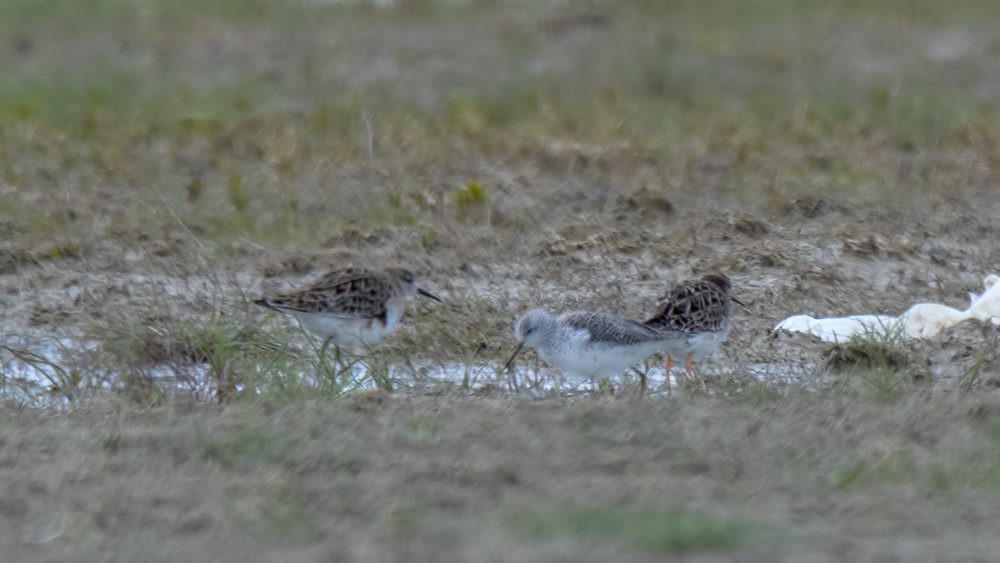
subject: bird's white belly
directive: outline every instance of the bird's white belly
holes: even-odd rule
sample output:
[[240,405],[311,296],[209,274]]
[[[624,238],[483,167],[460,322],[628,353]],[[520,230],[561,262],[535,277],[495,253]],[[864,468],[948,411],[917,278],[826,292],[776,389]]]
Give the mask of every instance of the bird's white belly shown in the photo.
[[559,368],[564,371],[582,376],[594,378],[617,376],[629,369],[632,365],[659,351],[659,345],[655,342],[623,347],[585,341],[581,346],[563,347],[551,350],[538,350],[539,357],[548,364]]
[[714,353],[725,339],[728,333],[728,328],[715,332],[704,332],[693,335],[688,338],[686,344],[686,352],[692,353],[692,360],[698,360],[704,358]]
[[327,315],[292,312],[292,314],[306,331],[323,338],[330,337],[332,343],[338,346],[356,347],[374,343],[395,327],[395,322],[385,327],[375,319],[359,319],[338,317]]

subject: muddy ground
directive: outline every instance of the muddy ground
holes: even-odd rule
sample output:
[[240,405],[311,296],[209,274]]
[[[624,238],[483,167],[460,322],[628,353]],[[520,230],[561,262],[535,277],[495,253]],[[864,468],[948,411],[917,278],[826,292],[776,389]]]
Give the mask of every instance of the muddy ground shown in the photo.
[[[221,1],[175,8],[154,1],[144,10],[97,2],[85,18],[72,8],[19,2],[0,26],[0,93],[8,103],[0,113],[0,332],[5,402],[0,414],[0,547],[9,561],[748,561],[995,561],[1000,474],[1000,374],[996,327],[969,320],[932,338],[875,346],[834,347],[807,336],[770,333],[788,315],[898,314],[915,302],[936,302],[963,309],[1000,262],[995,64],[1000,16],[978,5],[954,12],[923,4],[910,10],[822,3],[815,11],[761,3],[756,10],[592,4],[442,6],[417,1],[392,8],[325,6],[290,9]],[[733,329],[718,353],[699,365],[709,389],[687,384],[639,398],[627,377],[591,393],[511,389],[494,369],[512,350],[511,321],[524,308],[599,309],[641,319],[668,286],[710,272],[725,272],[746,308],[735,308]],[[397,334],[351,359],[407,376],[388,391],[301,383],[317,371],[298,328],[251,305],[261,293],[301,286],[327,269],[349,265],[406,266],[444,303],[413,300]],[[486,374],[469,385],[424,377],[441,365],[463,365]],[[526,352],[522,370],[539,364]]]

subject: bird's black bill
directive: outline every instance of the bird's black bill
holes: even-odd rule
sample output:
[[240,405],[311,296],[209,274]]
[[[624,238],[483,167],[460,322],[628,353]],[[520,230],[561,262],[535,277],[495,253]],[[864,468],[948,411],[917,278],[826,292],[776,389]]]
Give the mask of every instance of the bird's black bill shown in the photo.
[[267,308],[271,308],[271,306],[268,300],[263,298],[256,300],[254,303],[259,306]]
[[417,291],[418,294],[429,298],[438,302],[442,302],[442,300],[438,297],[431,293],[425,290],[418,288]]
[[508,370],[513,363],[516,357],[521,350],[524,346],[524,342],[519,342],[511,356],[505,364],[503,369],[500,374],[502,374]]
[[734,302],[740,305],[745,308],[749,307],[744,303],[735,297],[730,295],[730,299]]

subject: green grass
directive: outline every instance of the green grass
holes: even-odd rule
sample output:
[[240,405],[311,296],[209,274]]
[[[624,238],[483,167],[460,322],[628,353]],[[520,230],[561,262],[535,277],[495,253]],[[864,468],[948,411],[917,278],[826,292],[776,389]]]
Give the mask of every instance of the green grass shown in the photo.
[[913,365],[917,363],[905,346],[905,327],[900,322],[882,327],[866,327],[863,334],[852,337],[847,344],[831,346],[825,353],[827,368],[837,373],[837,386],[842,390],[866,394],[881,400],[890,400],[898,396],[914,383],[914,372]]
[[984,341],[980,347],[975,350],[968,364],[954,384],[956,388],[966,392],[970,392],[975,389],[983,372],[991,360],[995,360],[997,352],[997,333],[986,329],[983,330],[984,336]]
[[[239,296],[222,298],[223,286],[216,287],[222,314],[176,318],[142,308],[106,309],[104,318],[83,330],[59,345],[58,358],[32,347],[0,346],[0,360],[15,360],[38,370],[59,397],[74,401],[114,392],[124,401],[146,406],[158,406],[175,394],[191,394],[203,400],[224,401],[266,399],[283,403],[318,397],[331,399],[353,390],[372,388],[391,392],[402,378],[422,383],[425,369],[436,362],[465,364],[468,370],[461,386],[467,388],[492,383],[494,374],[482,367],[508,353],[506,320],[498,304],[452,296],[443,303],[416,301],[407,309],[417,330],[400,330],[376,345],[356,350],[342,348],[337,363],[332,345],[320,360],[320,342],[282,315],[262,312]],[[29,397],[41,393],[40,389],[24,388]],[[161,305],[169,311],[172,303],[167,298]],[[15,395],[13,387],[4,391],[7,397]]]
[[230,500],[229,510],[230,518],[240,526],[245,533],[253,535],[261,534],[267,537],[285,540],[301,540],[314,530],[315,524],[308,510],[308,502],[303,493],[289,486],[264,487],[247,497],[235,497]]
[[752,540],[761,540],[762,525],[738,516],[714,516],[687,509],[626,511],[616,508],[559,507],[548,510],[532,510],[520,512],[507,519],[507,526],[513,533],[536,542],[556,541],[563,538],[595,543],[612,539],[639,550],[656,553],[676,553],[696,550],[721,551],[751,547]]
[[995,448],[982,452],[954,450],[944,452],[931,460],[920,460],[913,451],[874,452],[860,458],[852,465],[832,475],[830,482],[831,487],[836,490],[846,489],[875,490],[890,488],[894,486],[915,486],[921,489],[941,493],[954,490],[979,491],[992,495],[1000,490],[1000,455]]
[[774,382],[763,381],[753,374],[745,373],[733,377],[708,379],[714,394],[726,400],[758,406],[778,401],[783,397],[781,387]]
[[[482,365],[505,360],[512,349],[509,340],[511,315],[508,311],[508,301],[504,295],[494,299],[477,298],[469,292],[453,289],[446,293],[443,303],[415,302],[407,314],[414,324],[421,327],[420,331],[402,332],[392,337],[400,350],[421,350],[424,357],[442,362],[457,361],[470,366]],[[468,374],[464,386],[468,386],[472,374]]]
[[220,436],[218,431],[196,429],[198,449],[203,459],[220,465],[231,470],[240,463],[272,463],[285,461],[301,444],[304,438],[288,435],[272,428],[258,426],[255,422],[246,422]]
[[[183,321],[163,319],[152,322],[136,319],[117,319],[92,327],[85,339],[101,343],[88,360],[92,366],[105,366],[111,372],[118,374],[118,385],[128,387],[133,377],[148,379],[152,368],[167,368],[182,387],[190,386],[190,391],[223,399],[239,394],[251,397],[264,390],[276,397],[296,398],[303,392],[297,374],[308,367],[300,350],[289,346],[286,334],[279,330],[262,331],[251,318],[235,315]],[[133,396],[133,400],[144,401],[140,396]]]
[[[190,386],[189,391],[220,400],[267,398],[287,402],[312,397],[332,398],[352,390],[370,387],[391,391],[397,376],[411,368],[404,348],[389,341],[380,346],[357,350],[341,349],[341,361],[335,364],[333,347],[328,348],[324,361],[320,357],[321,342],[287,323],[284,317],[272,314],[264,327],[252,314],[236,314],[181,321],[163,319],[153,322],[134,320],[118,320],[94,326],[84,339],[101,344],[92,355],[81,360],[80,369],[98,370],[102,367],[119,378],[110,389],[128,389],[135,376],[148,379],[149,370],[166,368],[182,387]],[[164,380],[156,386],[157,397],[170,392],[171,380]],[[107,379],[101,385],[87,391],[94,392],[109,385]],[[145,395],[130,395],[131,400],[145,401]],[[353,375],[359,369],[361,376]]]

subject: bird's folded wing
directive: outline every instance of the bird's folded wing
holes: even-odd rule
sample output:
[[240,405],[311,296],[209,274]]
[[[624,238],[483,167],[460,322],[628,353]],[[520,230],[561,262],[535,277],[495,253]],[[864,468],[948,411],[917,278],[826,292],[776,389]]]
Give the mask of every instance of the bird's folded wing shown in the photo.
[[372,318],[385,318],[387,311],[385,303],[365,296],[353,295],[338,295],[332,296],[322,293],[308,290],[292,294],[278,295],[266,300],[266,306],[280,310],[320,314],[330,317],[336,317],[345,319]]
[[714,284],[706,281],[694,281],[681,284],[674,288],[670,292],[657,302],[655,312],[644,324],[664,329],[717,331],[723,327],[728,313],[728,305],[725,293]]
[[583,311],[570,311],[560,315],[558,320],[563,323],[574,328],[587,330],[591,341],[608,343],[614,345],[627,345],[687,338],[681,331],[661,330],[630,319],[607,313]]

